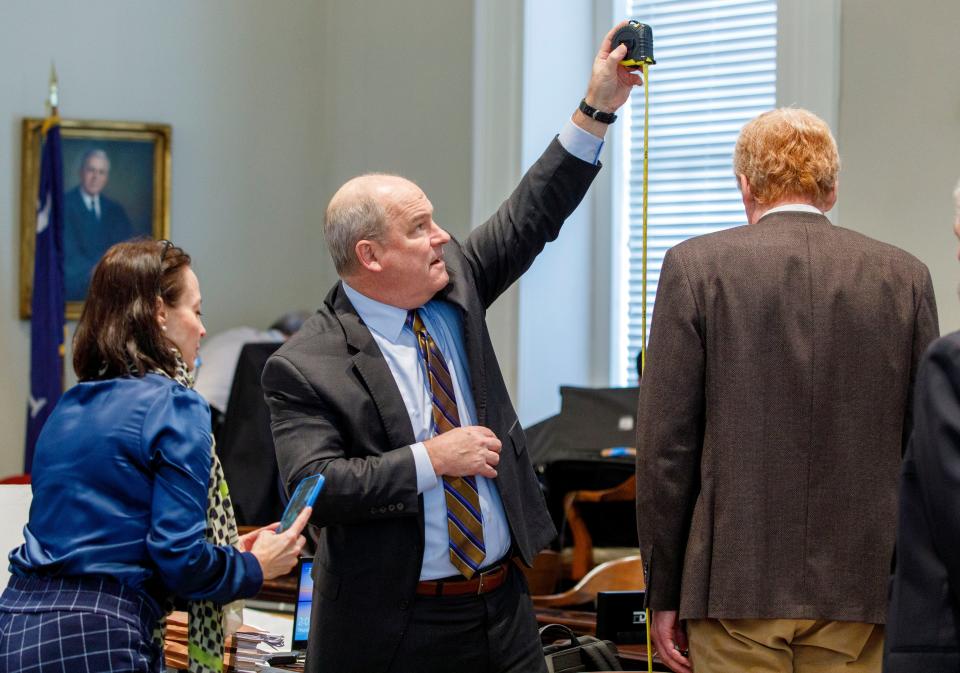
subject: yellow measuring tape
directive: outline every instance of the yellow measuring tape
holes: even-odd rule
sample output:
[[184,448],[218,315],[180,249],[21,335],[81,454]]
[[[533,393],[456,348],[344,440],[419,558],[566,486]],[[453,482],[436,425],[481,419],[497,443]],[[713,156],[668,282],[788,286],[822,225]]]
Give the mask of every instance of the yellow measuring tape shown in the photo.
[[[647,320],[647,276],[648,242],[647,217],[648,211],[648,158],[649,136],[649,65],[653,62],[651,56],[640,61],[630,59],[622,61],[619,64],[629,67],[640,65],[642,74],[644,93],[643,161],[642,182],[642,269],[641,290],[642,294],[641,343],[641,379],[646,366]],[[645,624],[647,648],[647,669],[649,673],[653,672],[653,651],[650,628],[650,609],[645,609]]]
[[647,320],[647,270],[648,248],[647,216],[648,208],[648,156],[649,134],[649,67],[645,61],[642,65],[642,73],[644,93],[643,162],[642,185],[642,297],[641,376],[646,364]]
[[[642,179],[642,278],[641,282],[642,300],[641,345],[641,379],[646,367],[647,321],[647,276],[648,242],[647,220],[648,206],[648,156],[649,134],[649,70],[647,61],[641,64],[644,90],[643,166]],[[651,620],[650,611],[647,607],[645,611],[645,622],[647,649],[647,669],[649,673],[653,672],[653,649],[651,637]]]

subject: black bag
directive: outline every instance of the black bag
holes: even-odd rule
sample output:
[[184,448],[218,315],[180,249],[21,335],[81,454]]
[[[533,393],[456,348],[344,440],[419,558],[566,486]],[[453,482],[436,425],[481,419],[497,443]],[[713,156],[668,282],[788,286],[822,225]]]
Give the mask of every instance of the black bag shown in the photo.
[[568,673],[596,671],[623,671],[618,659],[616,645],[610,641],[598,639],[592,636],[577,636],[566,626],[559,624],[551,624],[540,628],[541,643],[546,636],[551,641],[561,638],[569,639],[569,644],[549,644],[543,647],[548,673]]

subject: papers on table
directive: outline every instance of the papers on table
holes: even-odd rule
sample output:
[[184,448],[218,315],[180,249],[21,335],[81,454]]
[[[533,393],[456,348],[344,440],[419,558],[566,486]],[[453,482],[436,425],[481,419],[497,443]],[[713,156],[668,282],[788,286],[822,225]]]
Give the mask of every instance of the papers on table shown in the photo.
[[[234,635],[228,637],[225,644],[224,664],[239,673],[256,673],[266,666],[268,657],[289,648],[292,629],[292,616],[275,614],[256,610],[243,609],[244,623]],[[187,624],[187,614],[183,612],[175,612],[167,617],[167,624],[165,648],[166,666],[174,668],[186,668],[188,663]]]

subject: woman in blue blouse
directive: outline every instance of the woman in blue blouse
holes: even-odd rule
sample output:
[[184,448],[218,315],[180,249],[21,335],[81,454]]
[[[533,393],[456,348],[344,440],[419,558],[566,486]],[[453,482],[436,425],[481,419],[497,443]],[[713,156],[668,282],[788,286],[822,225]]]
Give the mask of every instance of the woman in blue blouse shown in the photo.
[[222,653],[222,604],[257,594],[263,581],[285,574],[293,567],[305,541],[300,533],[310,512],[304,512],[293,527],[279,535],[270,526],[238,539],[229,499],[212,446],[209,409],[202,397],[189,388],[203,330],[199,286],[187,253],[166,241],[139,240],[114,245],[97,264],[74,339],[74,366],[80,383],[66,392],[45,425],[36,447],[32,476],[33,499],[23,545],[10,553],[11,582],[0,598],[0,672],[19,670],[161,671],[164,664],[159,626],[172,594],[191,601],[191,671],[219,670]]

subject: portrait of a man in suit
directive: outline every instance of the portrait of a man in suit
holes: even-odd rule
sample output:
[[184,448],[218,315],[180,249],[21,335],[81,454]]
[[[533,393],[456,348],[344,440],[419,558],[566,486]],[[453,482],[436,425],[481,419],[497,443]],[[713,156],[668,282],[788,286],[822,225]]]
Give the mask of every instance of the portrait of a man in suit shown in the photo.
[[[93,267],[112,244],[136,238],[169,238],[170,164],[171,127],[165,124],[118,121],[94,121],[61,119],[62,240],[65,310],[67,319],[79,319]],[[34,256],[32,231],[35,226],[35,196],[21,202],[21,318],[30,317]],[[24,119],[22,140],[24,195],[35,193],[39,177],[43,119]]]
[[92,268],[110,245],[133,235],[130,219],[123,205],[103,194],[110,180],[110,159],[102,148],[93,148],[83,154],[79,176],[79,183],[64,195],[65,298],[69,301],[82,301],[86,294]]

